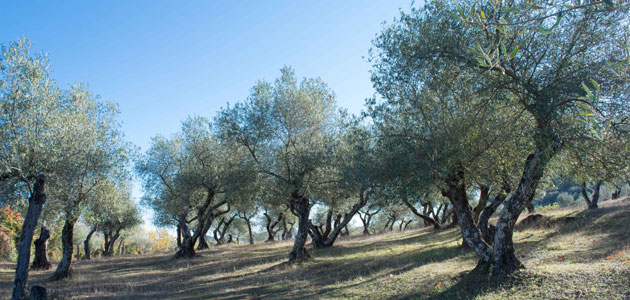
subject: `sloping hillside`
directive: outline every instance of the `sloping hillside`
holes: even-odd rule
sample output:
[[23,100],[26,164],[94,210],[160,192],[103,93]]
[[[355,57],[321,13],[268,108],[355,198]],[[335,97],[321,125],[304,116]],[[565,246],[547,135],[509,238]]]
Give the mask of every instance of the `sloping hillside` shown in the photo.
[[[630,299],[630,199],[604,202],[598,211],[587,211],[581,208],[541,212],[546,218],[529,227],[519,229],[515,236],[517,252],[528,269],[500,283],[488,282],[485,277],[467,274],[474,267],[476,260],[473,253],[461,247],[461,238],[457,228],[434,232],[428,229],[364,237],[354,237],[342,240],[331,249],[313,252],[315,259],[300,266],[285,264],[291,243],[222,246],[201,252],[201,256],[191,260],[173,260],[172,255],[132,256],[75,263],[76,276],[72,279],[53,283],[44,281],[53,271],[31,272],[30,283],[46,286],[55,299],[294,299],[532,299]],[[3,262],[0,266],[0,299],[9,298],[13,264]]]

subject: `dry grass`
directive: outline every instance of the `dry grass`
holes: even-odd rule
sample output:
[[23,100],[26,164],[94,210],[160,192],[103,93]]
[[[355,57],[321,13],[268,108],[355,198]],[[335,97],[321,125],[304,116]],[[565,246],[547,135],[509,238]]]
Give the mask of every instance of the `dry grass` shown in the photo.
[[[516,232],[515,237],[517,252],[527,269],[514,276],[497,283],[469,273],[476,261],[474,254],[460,247],[461,238],[457,229],[437,231],[420,230],[365,237],[353,237],[339,241],[333,248],[313,252],[315,259],[300,266],[285,264],[291,243],[222,246],[201,252],[201,256],[190,260],[174,260],[171,255],[129,256],[78,262],[73,265],[77,276],[68,280],[57,282],[46,282],[53,271],[31,272],[29,283],[44,285],[56,299],[283,299],[580,299],[630,299],[630,218],[630,199],[604,202],[601,209],[594,211],[573,208],[544,212],[551,219],[574,217],[572,221],[558,222],[550,227],[532,228]],[[12,263],[0,263],[0,299],[8,298],[13,276]]]

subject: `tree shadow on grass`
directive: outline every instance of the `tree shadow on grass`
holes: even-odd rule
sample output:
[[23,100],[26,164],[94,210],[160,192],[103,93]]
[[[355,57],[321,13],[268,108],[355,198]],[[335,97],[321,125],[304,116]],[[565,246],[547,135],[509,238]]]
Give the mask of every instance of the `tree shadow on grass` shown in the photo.
[[422,295],[427,298],[420,297],[421,295],[408,295],[402,298],[406,299],[419,298],[430,300],[472,299],[490,292],[507,287],[514,288],[521,285],[529,280],[532,280],[530,274],[520,272],[512,275],[499,277],[490,277],[486,274],[477,270],[471,270],[473,271],[463,273],[457,276],[453,279],[456,283],[447,288],[427,297]]
[[[579,232],[583,232],[586,237],[599,237],[592,239],[593,243],[586,248],[581,255],[574,254],[576,259],[582,260],[587,259],[595,260],[605,258],[620,250],[624,246],[630,244],[630,227],[626,224],[630,224],[630,208],[627,203],[622,202],[622,205],[604,207],[592,210],[584,210],[556,219],[556,226],[557,230],[549,234],[541,241],[543,245],[547,245],[552,242],[555,238]],[[605,238],[600,236],[605,234]]]

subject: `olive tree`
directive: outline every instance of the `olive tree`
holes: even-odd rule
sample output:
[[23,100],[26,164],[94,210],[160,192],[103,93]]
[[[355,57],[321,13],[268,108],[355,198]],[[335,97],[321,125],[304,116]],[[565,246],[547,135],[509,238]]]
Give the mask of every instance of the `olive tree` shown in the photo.
[[289,261],[300,261],[310,256],[305,246],[308,235],[308,221],[313,202],[318,198],[317,192],[328,180],[328,164],[330,153],[326,143],[330,140],[337,113],[334,95],[327,85],[318,79],[303,79],[299,84],[292,69],[286,67],[281,70],[281,75],[273,84],[263,81],[258,82],[252,89],[247,101],[239,103],[220,112],[217,120],[224,139],[237,142],[248,151],[255,162],[259,172],[276,180],[282,188],[290,207],[298,217],[298,227],[293,249],[289,257]]
[[70,149],[78,149],[66,167],[56,173],[55,181],[50,183],[50,193],[60,204],[64,221],[62,233],[62,257],[52,278],[56,280],[72,276],[71,262],[74,249],[73,242],[73,236],[74,226],[81,216],[89,202],[94,200],[98,186],[105,183],[107,178],[124,173],[127,162],[128,145],[123,139],[116,119],[118,112],[114,104],[101,102],[94,97],[82,85],[76,85],[63,96],[67,98],[64,109],[70,116],[71,122],[66,122],[63,126],[74,129],[76,135],[70,143],[63,145]]
[[[28,267],[33,232],[43,208],[48,199],[45,189],[50,195],[54,194],[52,207],[62,207],[64,202],[69,210],[75,210],[70,201],[66,202],[70,197],[56,197],[72,187],[76,187],[82,179],[88,180],[84,186],[90,186],[93,179],[102,174],[101,170],[108,169],[112,160],[114,165],[118,160],[109,156],[120,149],[112,150],[119,143],[117,127],[115,120],[116,111],[114,105],[96,101],[83,86],[76,85],[62,92],[51,78],[47,58],[44,54],[31,55],[29,42],[22,40],[3,47],[0,57],[0,134],[2,138],[0,160],[0,181],[3,185],[9,183],[29,198],[27,211],[20,239],[20,245],[12,298],[21,299],[25,298],[24,287],[27,283]],[[64,246],[64,258],[73,253]],[[79,195],[73,192],[72,196],[75,200]],[[107,160],[106,167],[102,162]],[[81,192],[87,194],[86,189]]]
[[[443,88],[432,84],[454,69],[467,75],[467,87],[462,86],[460,91],[469,90],[469,97],[450,98],[445,93],[438,98],[446,99],[450,113],[465,126],[456,131],[449,130],[440,136],[453,137],[453,132],[466,134],[455,139],[444,139],[445,151],[438,154],[442,161],[433,167],[422,169],[437,170],[446,175],[443,187],[444,194],[451,199],[466,241],[480,258],[479,268],[493,274],[510,273],[522,267],[514,252],[512,237],[515,222],[521,213],[530,203],[549,162],[567,145],[597,133],[599,126],[585,127],[584,123],[599,124],[604,120],[610,120],[612,110],[627,113],[627,106],[622,102],[628,91],[628,83],[616,75],[614,63],[624,59],[616,41],[627,31],[628,18],[627,7],[608,12],[591,9],[571,10],[555,18],[543,18],[548,11],[561,9],[563,4],[572,5],[570,1],[537,4],[546,9],[529,9],[530,1],[501,2],[495,1],[479,4],[471,2],[433,1],[421,9],[414,9],[408,14],[404,14],[391,26],[385,29],[375,41],[378,52],[373,58],[375,63],[374,84],[385,99],[396,101],[427,92],[427,82],[436,91],[452,89],[452,85],[443,80]],[[528,144],[520,161],[522,165],[520,179],[503,203],[504,208],[497,224],[493,247],[485,242],[475,224],[465,188],[471,183],[469,162],[474,162],[476,154],[490,153],[475,146],[497,133],[512,130],[523,131],[504,122],[509,119],[497,113],[503,110],[520,111],[532,128],[527,133]],[[464,141],[472,142],[470,156],[464,159],[448,150]],[[488,26],[481,29],[467,25],[463,20],[472,17],[484,19]],[[490,128],[482,128],[477,135],[465,128],[478,128],[483,124],[496,124]],[[513,140],[499,140],[484,147],[502,144],[508,149]],[[498,122],[486,122],[486,112],[491,112]],[[476,118],[461,116],[466,111],[479,114]],[[423,152],[430,155],[423,161],[434,161],[435,153]],[[466,98],[475,102],[466,104]],[[454,112],[453,107],[463,108]],[[495,126],[501,122],[507,126]]]
[[[154,138],[151,147],[137,163],[136,169],[145,182],[145,194],[144,201],[156,210],[160,222],[177,224],[178,234],[182,237],[176,257],[192,257],[196,255],[194,245],[201,237],[205,242],[205,235],[209,229],[218,209],[227,204],[228,193],[238,193],[239,188],[246,185],[253,175],[249,157],[244,150],[217,139],[208,120],[201,117],[191,117],[183,123],[181,132],[169,140],[161,137]],[[190,224],[195,224],[191,234]]]

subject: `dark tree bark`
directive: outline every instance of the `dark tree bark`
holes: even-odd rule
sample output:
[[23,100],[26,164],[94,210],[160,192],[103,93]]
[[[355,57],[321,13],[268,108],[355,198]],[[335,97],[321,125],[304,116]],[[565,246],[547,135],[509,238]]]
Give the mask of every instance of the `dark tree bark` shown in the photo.
[[615,190],[613,191],[611,195],[611,199],[616,199],[620,197],[622,189],[621,188],[617,183],[615,186]]
[[383,231],[384,232],[386,232],[389,227],[390,222],[392,221],[391,218],[388,218],[388,219],[384,226]]
[[213,236],[215,240],[216,243],[219,244],[221,243],[221,239],[219,235],[219,232],[224,221],[224,218],[222,218],[217,225],[213,231]]
[[47,241],[50,236],[50,231],[44,226],[41,227],[40,237],[34,241],[35,247],[35,257],[30,269],[43,269],[47,270],[51,268],[51,264],[48,260],[47,253]]
[[76,222],[76,218],[71,216],[67,216],[62,231],[62,257],[54,273],[51,278],[53,281],[62,279],[72,277],[73,271],[71,267],[72,256],[74,248],[73,245],[73,234],[74,226]]
[[421,218],[426,222],[432,225],[433,225],[435,231],[441,228],[441,225],[432,218],[429,216],[419,212],[408,200],[407,198],[403,196],[402,198],[403,202],[412,212],[415,215]]
[[406,230],[409,225],[413,220],[411,219],[409,220],[408,221],[404,223],[403,231]]
[[[222,222],[223,224],[223,228],[220,233],[220,240],[217,241],[217,244],[221,244],[226,243],[225,239],[226,233],[230,226],[233,222],[236,217],[236,215],[232,215],[229,219]],[[231,235],[231,234],[229,236],[231,241],[232,236]]]
[[[245,221],[248,228],[249,242],[252,246],[254,243],[253,233],[252,231],[251,218],[252,218],[256,215],[258,210],[255,210],[251,215],[247,215],[247,213],[245,212],[239,212],[237,216]],[[286,228],[286,223],[283,218],[283,223]],[[283,234],[283,240],[284,238],[284,232]]]
[[196,219],[198,223],[192,235],[188,225],[191,220],[186,220],[187,212],[178,217],[178,225],[182,234],[182,241],[180,246],[174,257],[177,258],[191,258],[197,255],[196,254],[194,247],[195,243],[203,233],[205,223],[213,212],[221,206],[228,202],[224,200],[212,206],[210,206],[214,200],[215,194],[214,190],[208,189],[208,193],[204,202],[196,211],[196,217],[192,220]]
[[44,287],[36,285],[35,285],[31,287],[30,300],[47,300],[48,298],[47,291]]
[[178,250],[175,255],[175,258],[190,258],[196,256],[193,237],[192,237],[186,221],[185,213],[178,218],[178,226],[180,229],[182,236],[182,241],[180,246]]
[[41,213],[43,205],[47,201],[47,197],[45,193],[45,176],[41,174],[37,176],[31,196],[29,198],[29,204],[26,216],[25,216],[19,241],[18,255],[12,293],[12,300],[21,300],[25,298],[25,293],[24,288],[27,283],[28,277],[28,270],[30,259],[31,245],[34,231]]
[[489,265],[492,260],[492,250],[488,244],[481,238],[481,234],[474,221],[472,211],[467,198],[466,189],[463,172],[458,170],[447,179],[448,191],[442,191],[443,195],[451,200],[456,217],[461,229],[463,238],[465,242],[480,258],[480,265]]
[[203,234],[199,236],[196,250],[198,251],[210,248],[206,240],[206,235]]
[[371,211],[374,207],[374,205],[369,205],[371,206],[368,206],[367,210],[358,212],[359,218],[361,219],[363,226],[363,235],[370,235],[369,229],[373,216],[377,214],[381,211],[381,210],[380,206],[376,211],[372,212]]
[[393,227],[395,223],[397,220],[397,216],[394,214],[393,213],[390,217],[392,221],[389,224],[389,230],[390,232],[393,231]]
[[177,233],[176,241],[177,247],[180,248],[182,244],[182,235],[181,228],[178,224],[178,226],[176,226],[176,235]]
[[275,236],[278,232],[281,229],[275,229],[284,218],[284,212],[280,212],[278,215],[277,220],[276,218],[274,222],[274,218],[266,211],[263,213],[266,219],[266,226],[265,226],[268,236],[266,242],[272,242],[275,240]]
[[587,203],[588,209],[597,209],[598,207],[598,203],[600,196],[600,190],[601,186],[603,183],[603,181],[597,181],[595,186],[594,188],[594,192],[592,196],[592,198],[589,198],[585,182],[584,181],[581,185],[581,190],[583,198],[584,198],[586,203]]
[[105,242],[103,256],[108,257],[114,256],[113,255],[113,253],[116,240],[118,239],[120,235],[121,227],[118,227],[115,231],[110,229],[111,230],[103,231]]
[[305,246],[308,235],[308,226],[311,207],[309,199],[305,195],[300,194],[298,190],[296,190],[292,192],[291,209],[294,211],[298,218],[298,229],[295,237],[293,249],[289,256],[289,263],[305,261],[311,257]]
[[364,190],[361,190],[358,203],[354,204],[349,213],[344,214],[343,221],[339,213],[335,219],[334,228],[330,227],[333,214],[333,210],[329,209],[326,220],[326,226],[324,230],[314,225],[309,221],[308,232],[312,239],[312,243],[315,248],[319,249],[333,246],[336,239],[344,228],[346,228],[349,222],[354,216],[367,202],[368,195],[364,195]]
[[[211,227],[215,219],[229,212],[230,208],[228,207],[226,210],[222,211],[218,211],[214,210],[208,214],[208,217],[205,222],[202,232],[198,239],[198,243],[197,250],[202,250],[210,248],[206,240],[207,233]],[[217,236],[216,231],[217,230],[213,231],[213,235],[215,236],[215,241],[217,241]],[[220,227],[221,223],[217,226]]]

